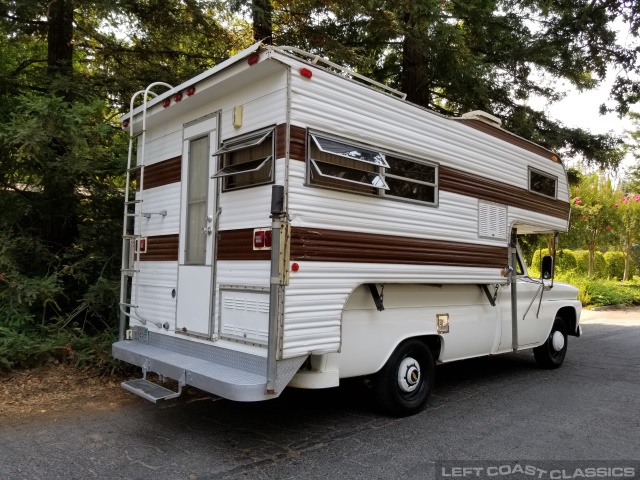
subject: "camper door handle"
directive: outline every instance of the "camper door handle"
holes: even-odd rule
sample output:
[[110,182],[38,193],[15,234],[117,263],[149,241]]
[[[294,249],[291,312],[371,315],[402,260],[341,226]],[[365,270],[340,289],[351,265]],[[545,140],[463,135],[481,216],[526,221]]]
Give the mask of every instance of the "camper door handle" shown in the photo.
[[212,233],[212,227],[203,227],[202,229],[202,233],[207,235],[211,235]]

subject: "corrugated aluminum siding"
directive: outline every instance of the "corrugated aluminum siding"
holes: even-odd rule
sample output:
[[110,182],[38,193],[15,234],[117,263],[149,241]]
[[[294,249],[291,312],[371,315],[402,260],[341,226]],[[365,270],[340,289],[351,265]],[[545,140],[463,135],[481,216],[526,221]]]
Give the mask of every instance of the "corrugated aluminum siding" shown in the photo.
[[[138,285],[138,312],[141,317],[149,321],[164,323],[168,322],[170,326],[168,332],[173,332],[175,328],[176,299],[172,297],[172,290],[177,287],[177,262],[166,262],[148,261],[137,264],[140,272],[134,275],[133,282]],[[140,324],[132,318],[131,325]]]

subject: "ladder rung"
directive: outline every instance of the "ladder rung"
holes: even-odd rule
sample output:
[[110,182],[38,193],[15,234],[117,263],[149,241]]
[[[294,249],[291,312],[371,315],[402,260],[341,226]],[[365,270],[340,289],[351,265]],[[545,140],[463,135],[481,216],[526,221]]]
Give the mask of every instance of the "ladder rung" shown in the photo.
[[131,138],[129,139],[134,139],[142,135],[145,131],[146,130],[140,130],[139,132],[135,133],[129,137]]
[[127,307],[138,308],[138,306],[130,303],[120,303],[121,306]]
[[131,212],[130,212],[129,212],[125,214],[126,216],[133,217],[139,214]]
[[139,164],[141,165],[136,165],[128,168],[127,171],[131,172],[135,171],[140,170],[146,165],[142,164]]
[[138,269],[121,269],[121,272],[126,272],[137,273],[141,271]]
[[142,202],[144,200],[139,199],[137,200],[124,201],[125,205],[137,204]]
[[142,235],[130,234],[126,234],[128,235],[123,235],[123,239],[136,239],[143,238]]

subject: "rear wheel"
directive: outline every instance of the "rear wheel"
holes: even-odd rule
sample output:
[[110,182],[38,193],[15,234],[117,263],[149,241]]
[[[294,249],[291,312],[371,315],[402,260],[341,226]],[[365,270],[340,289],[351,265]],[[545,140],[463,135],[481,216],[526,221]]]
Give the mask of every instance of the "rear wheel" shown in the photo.
[[393,353],[387,362],[374,379],[373,388],[379,404],[386,413],[395,416],[406,416],[416,414],[424,408],[432,389],[435,369],[433,357],[430,350],[421,340],[411,339],[400,345]]
[[550,333],[545,342],[545,343],[533,350],[536,361],[540,367],[547,369],[554,369],[561,366],[566,355],[567,347],[567,330],[565,321],[560,317],[556,317]]

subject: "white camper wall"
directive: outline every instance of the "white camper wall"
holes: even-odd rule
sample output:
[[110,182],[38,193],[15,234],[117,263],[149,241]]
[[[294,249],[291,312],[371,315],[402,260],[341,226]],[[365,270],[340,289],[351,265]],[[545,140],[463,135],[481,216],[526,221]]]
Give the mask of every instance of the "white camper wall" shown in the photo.
[[[177,109],[173,105],[155,114],[153,126],[147,129],[145,151],[145,165],[147,166],[183,155],[183,138],[191,127],[186,125],[220,111],[219,141],[286,121],[286,69],[283,65],[276,69],[270,68],[267,76],[255,75],[259,70],[248,72],[243,65],[235,68],[244,76],[252,75],[256,82],[239,81],[231,75],[225,75],[225,82],[237,82],[246,85],[229,93],[224,84],[220,89],[220,96],[216,98],[215,94],[207,93],[207,102],[200,101],[197,93],[191,98],[185,96]],[[176,298],[172,298],[172,290],[177,287],[177,262],[141,261],[139,266],[141,273],[133,279],[138,284],[139,312],[143,317],[154,321],[169,322],[170,328],[161,332],[173,334],[176,324]],[[269,212],[271,192],[271,184],[245,190],[221,193],[219,199],[222,211],[219,229],[253,228],[270,225]],[[181,227],[180,215],[181,195],[183,182],[176,182],[144,190],[142,211],[156,212],[167,210],[167,216],[153,215],[135,227],[136,232],[150,237],[158,235],[178,235],[184,228],[184,220]],[[221,262],[217,270],[219,284],[234,284],[269,285],[269,262],[238,262]],[[234,128],[231,121],[233,108],[239,105],[243,106],[243,122],[241,128]],[[284,158],[276,163],[276,182],[284,183]],[[215,91],[216,85],[210,85],[211,91]],[[190,109],[184,109],[188,104],[194,104]]]

